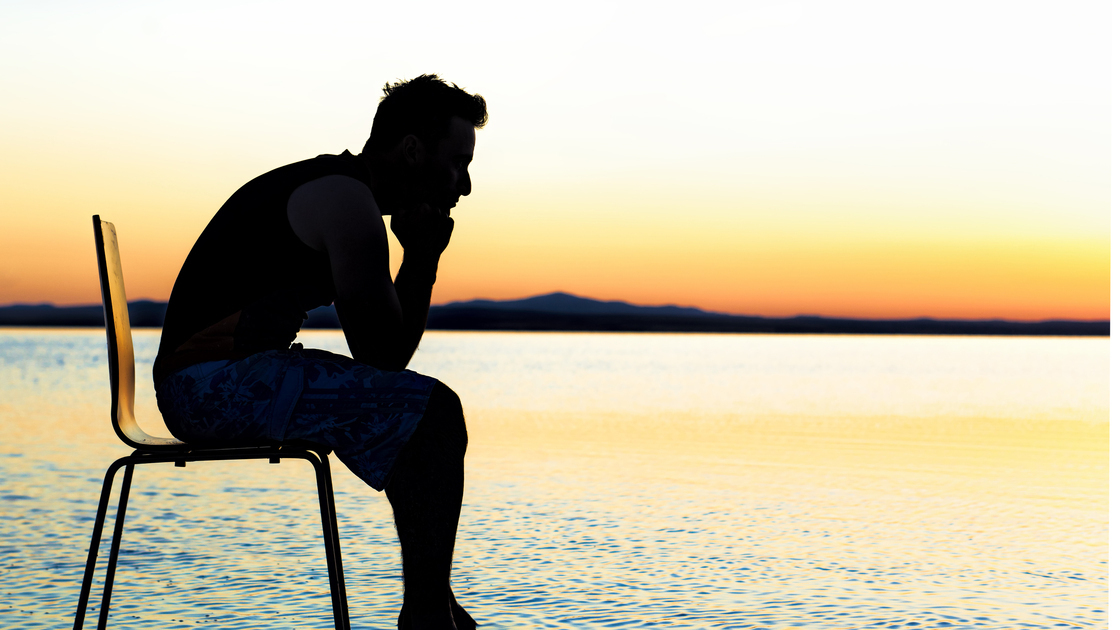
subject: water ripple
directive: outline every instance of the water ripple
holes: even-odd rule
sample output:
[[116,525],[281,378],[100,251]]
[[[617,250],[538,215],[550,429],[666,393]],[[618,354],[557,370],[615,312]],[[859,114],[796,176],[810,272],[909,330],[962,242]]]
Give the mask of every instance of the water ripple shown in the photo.
[[[424,340],[447,382],[471,383],[481,362],[494,382],[522,383],[514,373],[521,368],[550,376],[556,406],[572,391],[585,392],[578,413],[511,403],[532,393],[496,392],[509,406],[467,405],[472,435],[453,583],[460,600],[488,628],[675,628],[778,629],[1105,628],[1107,575],[1107,425],[1017,416],[992,419],[973,415],[897,418],[849,410],[839,417],[728,414],[726,398],[705,411],[688,392],[650,394],[677,416],[647,410],[632,413],[601,388],[603,375],[621,370],[612,355],[640,362],[643,383],[626,385],[613,374],[610,386],[663,391],[680,385],[669,365],[680,358],[617,338],[446,335]],[[324,628],[333,626],[313,476],[305,462],[279,463],[248,462],[142,467],[136,474],[109,621],[114,628]],[[70,628],[102,476],[109,462],[125,453],[107,427],[102,333],[0,333],[0,480],[0,628]],[[354,628],[393,628],[400,600],[399,557],[388,504],[335,463],[338,509]],[[1043,363],[1030,387],[1044,387],[1055,362],[1070,372],[1088,352],[1083,346],[979,344],[961,356],[985,356],[987,370],[997,370],[1002,356],[1015,380]],[[892,357],[881,369],[899,379],[930,376],[929,363],[905,373],[906,339],[870,342],[857,367],[869,372],[868,354]],[[668,345],[719,362],[711,337],[677,338]],[[729,360],[712,368],[711,381],[721,388],[736,368],[758,374],[760,363]],[[798,372],[784,356],[770,379],[822,378],[822,368]],[[137,356],[150,362],[156,338],[140,330]],[[1077,400],[1081,393],[1034,392],[1032,400]],[[814,353],[821,366],[845,361],[801,339]],[[761,352],[738,337],[718,337],[717,343]],[[1095,417],[1103,402],[1085,395],[1085,415]],[[968,410],[995,405],[973,391]],[[154,402],[141,399],[142,413],[154,414]],[[518,355],[514,341],[535,349]],[[942,404],[925,397],[918,408]]]

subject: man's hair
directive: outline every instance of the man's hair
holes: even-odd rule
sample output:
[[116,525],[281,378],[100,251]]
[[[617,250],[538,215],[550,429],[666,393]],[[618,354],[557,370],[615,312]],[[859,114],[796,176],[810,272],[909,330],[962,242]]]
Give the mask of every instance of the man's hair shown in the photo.
[[433,148],[441,138],[448,137],[450,121],[455,116],[461,117],[477,128],[482,128],[488,120],[485,100],[479,94],[471,95],[453,83],[449,84],[435,74],[425,74],[408,81],[399,81],[393,84],[386,83],[383,89],[384,94],[376,111],[370,136],[363,149],[364,154],[391,150],[401,139],[410,134],[417,136],[427,148]]

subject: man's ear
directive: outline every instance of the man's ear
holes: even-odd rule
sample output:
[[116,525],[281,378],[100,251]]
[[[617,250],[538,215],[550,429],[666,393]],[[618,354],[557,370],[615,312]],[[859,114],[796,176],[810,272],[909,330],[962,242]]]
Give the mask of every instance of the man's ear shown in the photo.
[[423,144],[418,137],[412,134],[409,134],[403,137],[399,145],[403,159],[410,166],[414,166],[424,161],[426,153]]

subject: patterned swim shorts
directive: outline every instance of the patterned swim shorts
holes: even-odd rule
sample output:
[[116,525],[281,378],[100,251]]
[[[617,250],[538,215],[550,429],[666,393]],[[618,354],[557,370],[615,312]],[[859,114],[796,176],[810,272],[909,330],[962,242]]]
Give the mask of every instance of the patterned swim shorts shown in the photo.
[[411,436],[424,412],[436,380],[407,370],[399,372],[382,371],[346,357],[321,350],[293,349],[261,352],[239,361],[210,361],[190,366],[167,377],[157,390],[157,402],[171,433],[181,440],[196,444],[229,446],[275,444],[297,440],[326,446],[334,450],[340,461],[374,489],[383,490],[398,453]]

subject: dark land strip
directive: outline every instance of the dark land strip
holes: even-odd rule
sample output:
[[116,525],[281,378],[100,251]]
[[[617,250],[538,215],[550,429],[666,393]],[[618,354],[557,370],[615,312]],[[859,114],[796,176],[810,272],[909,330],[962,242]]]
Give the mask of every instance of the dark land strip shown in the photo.
[[[1110,321],[1053,320],[1032,322],[997,320],[954,320],[925,318],[885,320],[801,316],[778,318],[721,314],[680,307],[644,307],[616,302],[604,302],[560,294],[505,302],[479,301],[453,303],[431,307],[428,329],[475,331],[565,331],[830,334],[963,335],[1090,336],[1110,336]],[[0,307],[0,326],[19,327],[99,327],[104,325],[101,305],[62,307],[44,304]],[[140,300],[128,303],[132,327],[161,327],[167,303]],[[303,328],[331,329],[340,327],[333,306],[312,310]]]

